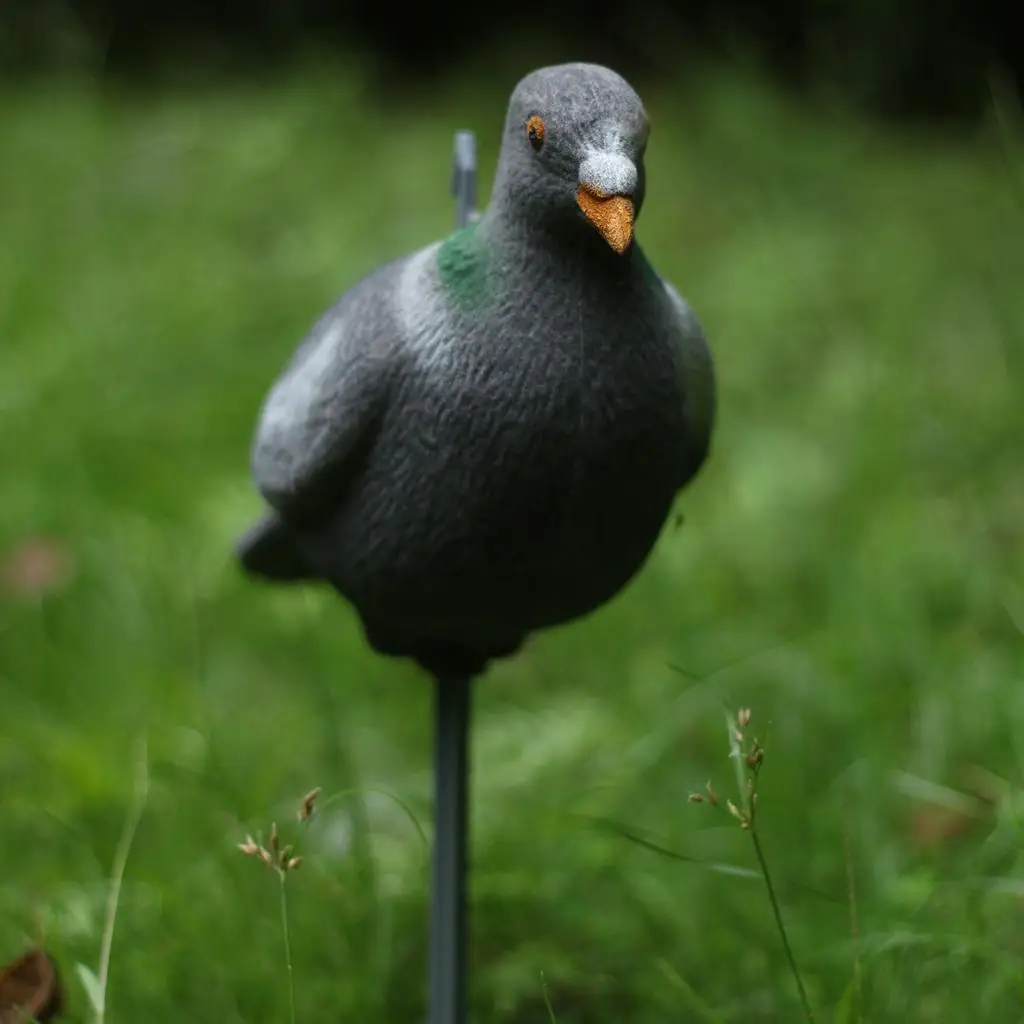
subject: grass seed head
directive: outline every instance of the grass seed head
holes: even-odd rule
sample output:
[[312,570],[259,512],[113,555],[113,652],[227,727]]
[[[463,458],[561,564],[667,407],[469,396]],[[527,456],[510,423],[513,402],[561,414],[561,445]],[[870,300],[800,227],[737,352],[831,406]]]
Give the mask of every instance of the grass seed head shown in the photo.
[[260,847],[256,842],[251,835],[246,835],[245,842],[236,845],[241,854],[252,857],[259,857],[260,853]]
[[305,822],[311,819],[315,811],[315,802],[321,791],[321,787],[316,787],[303,795],[297,815],[300,822]]

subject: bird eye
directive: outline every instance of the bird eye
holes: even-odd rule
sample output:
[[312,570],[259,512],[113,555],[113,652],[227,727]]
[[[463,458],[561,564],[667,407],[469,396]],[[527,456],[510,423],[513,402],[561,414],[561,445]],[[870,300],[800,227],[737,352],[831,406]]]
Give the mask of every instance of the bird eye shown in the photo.
[[543,146],[545,135],[545,125],[543,119],[538,115],[533,115],[526,121],[526,133],[532,147],[535,151],[539,151]]

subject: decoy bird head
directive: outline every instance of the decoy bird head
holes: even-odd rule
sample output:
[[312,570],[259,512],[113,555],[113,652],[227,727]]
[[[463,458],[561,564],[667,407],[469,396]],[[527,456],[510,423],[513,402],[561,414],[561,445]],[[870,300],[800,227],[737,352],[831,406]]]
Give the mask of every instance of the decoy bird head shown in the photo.
[[543,226],[581,225],[597,232],[616,253],[626,253],[632,242],[634,225],[644,199],[645,177],[643,160],[649,132],[648,116],[638,95],[620,75],[604,67],[583,62],[544,67],[527,75],[516,86],[509,104],[494,191],[496,201],[514,212],[515,216],[543,222]]

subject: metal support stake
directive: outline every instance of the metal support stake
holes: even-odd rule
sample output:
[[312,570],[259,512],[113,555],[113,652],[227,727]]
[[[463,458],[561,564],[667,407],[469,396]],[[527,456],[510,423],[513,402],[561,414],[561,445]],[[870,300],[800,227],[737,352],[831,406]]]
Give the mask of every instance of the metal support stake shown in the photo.
[[[472,678],[448,679],[435,679],[434,734],[434,812],[435,818],[429,942],[429,1024],[465,1024],[467,1013],[467,891],[468,803]],[[465,227],[476,218],[475,206],[476,164],[475,140],[471,131],[456,132],[452,189],[457,204],[457,227]]]

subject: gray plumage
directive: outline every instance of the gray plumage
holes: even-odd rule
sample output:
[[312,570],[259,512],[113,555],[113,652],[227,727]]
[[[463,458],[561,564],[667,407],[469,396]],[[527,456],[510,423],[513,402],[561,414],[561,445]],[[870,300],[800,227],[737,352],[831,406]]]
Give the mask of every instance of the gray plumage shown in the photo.
[[644,564],[679,492],[706,459],[716,410],[712,361],[698,320],[676,291],[656,274],[629,231],[628,198],[637,216],[644,202],[647,117],[639,97],[618,74],[596,65],[568,64],[536,70],[521,81],[511,97],[491,202],[478,221],[439,242],[382,267],[353,286],[317,323],[265,400],[251,461],[256,484],[272,510],[240,541],[238,554],[246,571],[276,581],[322,580],[334,586],[359,612],[369,644],[380,653],[411,658],[436,676],[477,674],[493,659],[514,653],[529,633],[583,616],[614,596]]

